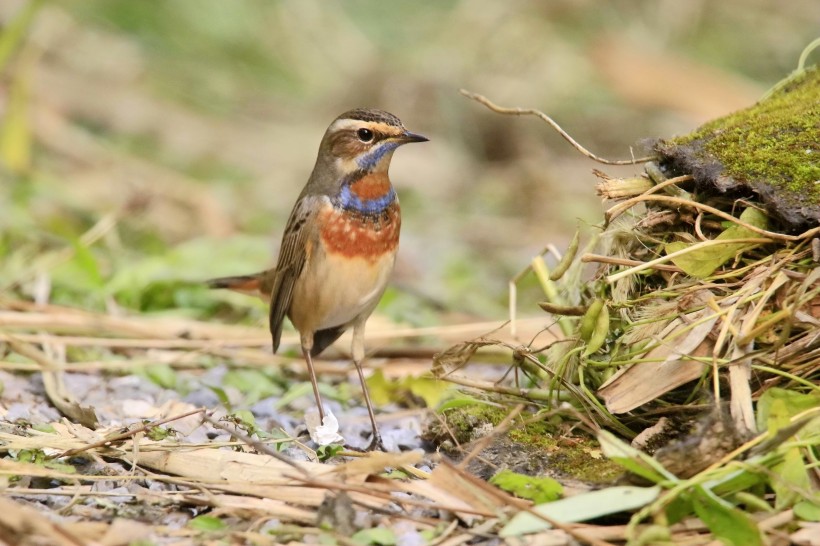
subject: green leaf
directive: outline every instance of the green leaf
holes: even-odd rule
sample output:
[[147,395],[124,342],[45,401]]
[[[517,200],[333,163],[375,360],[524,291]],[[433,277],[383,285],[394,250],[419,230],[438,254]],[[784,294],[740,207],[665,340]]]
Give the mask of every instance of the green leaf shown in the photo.
[[731,496],[739,492],[751,489],[758,485],[767,481],[764,471],[755,471],[753,466],[749,464],[749,468],[740,469],[714,480],[705,483],[705,485],[717,495],[723,497]]
[[371,399],[376,405],[385,405],[405,397],[408,391],[413,395],[424,400],[427,407],[435,408],[454,391],[451,384],[429,377],[415,377],[409,376],[395,381],[387,380],[382,371],[378,369],[366,380]]
[[[729,242],[734,240],[760,237],[760,235],[749,229],[733,223],[714,240],[726,240],[726,244],[709,246],[694,250],[672,259],[673,263],[689,275],[698,278],[706,278],[725,263],[734,258],[740,253],[757,245],[753,243],[735,243]],[[740,216],[740,220],[754,226],[765,230],[768,226],[768,218],[764,213],[752,207],[747,207]],[[683,242],[674,242],[666,245],[666,253],[671,254],[694,245]]]
[[[807,410],[820,406],[820,394],[814,393],[804,393],[775,387],[767,390],[760,396],[757,406],[757,424],[758,430],[767,430],[772,433],[787,425],[792,417]],[[804,433],[807,431],[820,432],[820,426],[812,427],[807,426],[803,429]]]
[[150,380],[159,386],[168,389],[172,389],[176,386],[177,380],[177,375],[174,369],[170,366],[166,364],[157,364],[145,368],[145,373],[149,380]]
[[263,371],[255,369],[235,369],[227,372],[223,378],[222,385],[233,387],[240,391],[244,396],[244,404],[251,405],[262,399],[272,396],[281,394],[283,391],[282,387],[276,383],[267,375]]
[[[814,393],[806,394],[779,388],[770,388],[759,398],[757,417],[759,429],[768,429],[770,435],[774,436],[781,430],[789,425],[793,417],[807,410],[820,406],[820,396]],[[811,483],[801,447],[794,446],[779,448],[783,453],[783,460],[772,467],[769,482],[776,495],[775,500],[775,509],[780,510],[788,507],[801,500],[801,491],[811,490]],[[820,419],[816,419],[801,429],[800,435],[809,436],[817,432]]]
[[646,479],[654,483],[658,483],[666,481],[677,481],[675,477],[671,474],[658,462],[650,456],[634,448],[608,431],[601,430],[597,436],[602,452],[606,457],[620,465],[630,472]]
[[[533,510],[554,520],[565,523],[571,523],[585,521],[607,515],[641,508],[657,499],[662,489],[657,486],[647,488],[630,486],[618,486],[586,493],[535,506]],[[512,537],[544,530],[551,527],[549,523],[528,512],[518,512],[500,532],[502,538]]]
[[388,404],[392,401],[394,397],[395,387],[386,378],[381,369],[376,369],[366,380],[368,389],[372,402],[376,405],[380,406]]
[[772,475],[770,479],[770,484],[775,493],[775,510],[786,509],[801,499],[801,491],[810,491],[811,483],[800,447],[795,446],[787,449],[782,462],[772,467]]
[[755,510],[770,513],[775,511],[766,500],[747,491],[741,491],[733,495],[732,501],[737,504],[742,504],[746,506],[747,511],[751,511]]
[[61,288],[78,293],[87,293],[87,297],[102,298],[104,282],[96,257],[92,251],[78,239],[73,239],[71,243],[73,251],[71,259],[54,267],[51,272],[51,278],[56,291]]
[[208,515],[201,515],[194,518],[188,522],[187,526],[192,529],[207,532],[214,532],[221,531],[227,528],[227,524],[220,519],[216,517]]
[[[312,395],[312,385],[308,382],[302,382],[291,386],[290,386],[286,392],[274,403],[274,407],[278,409],[286,407],[295,400],[308,395]],[[320,393],[324,393],[324,388],[327,384],[319,383]]]
[[509,470],[502,470],[493,476],[488,482],[520,498],[531,500],[537,504],[540,504],[556,500],[561,497],[563,490],[562,485],[554,479],[547,477],[535,477],[517,473]]
[[365,546],[369,545],[390,546],[397,544],[397,538],[392,530],[387,528],[375,527],[376,528],[364,529],[357,532],[350,538],[354,542]]
[[223,388],[218,386],[212,385],[205,385],[208,389],[212,391],[217,397],[222,405],[230,412],[232,408],[229,397]]
[[236,411],[232,414],[234,418],[244,426],[250,429],[256,429],[256,424],[255,417],[252,412],[248,410],[243,409]]
[[333,444],[329,444],[327,445],[322,445],[316,450],[317,456],[321,462],[325,462],[334,457],[345,448],[343,445]]
[[820,504],[807,500],[796,503],[794,509],[794,513],[800,520],[817,522],[820,521]]
[[428,377],[406,377],[400,382],[400,386],[408,388],[413,395],[424,400],[426,407],[431,408],[436,408],[452,391],[452,384],[444,381]]
[[668,525],[672,525],[681,521],[690,516],[693,512],[693,505],[688,495],[679,495],[672,498],[668,503],[665,509],[665,513]]
[[90,249],[79,240],[74,240],[72,244],[74,251],[74,261],[90,282],[96,288],[102,288],[103,284],[103,279],[96,258]]
[[710,491],[700,486],[696,486],[693,490],[692,500],[695,513],[721,542],[730,546],[757,546],[763,544],[761,534],[753,520],[742,511],[716,496]]
[[232,422],[238,428],[245,431],[250,436],[257,435],[258,439],[263,439],[265,435],[264,431],[262,431],[257,427],[254,415],[248,410],[243,409],[234,411],[225,417]]

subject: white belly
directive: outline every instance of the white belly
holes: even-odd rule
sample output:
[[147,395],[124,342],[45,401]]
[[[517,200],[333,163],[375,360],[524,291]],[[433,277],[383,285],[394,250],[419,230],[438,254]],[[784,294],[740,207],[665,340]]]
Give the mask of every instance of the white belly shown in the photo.
[[395,251],[373,261],[363,258],[350,258],[337,254],[317,253],[306,267],[295,286],[290,313],[291,321],[299,331],[315,331],[350,323],[359,317],[367,317],[375,308],[385,289],[395,263]]

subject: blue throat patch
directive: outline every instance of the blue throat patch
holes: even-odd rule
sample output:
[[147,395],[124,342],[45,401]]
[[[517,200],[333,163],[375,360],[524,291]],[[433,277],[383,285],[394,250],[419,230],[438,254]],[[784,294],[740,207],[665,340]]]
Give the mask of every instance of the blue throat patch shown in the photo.
[[394,150],[402,144],[395,141],[385,141],[384,143],[372,149],[367,153],[357,158],[356,162],[359,168],[365,171],[371,171],[387,153]]
[[373,199],[361,199],[351,191],[350,186],[351,182],[345,182],[342,186],[338,195],[334,200],[334,204],[344,209],[351,210],[366,214],[379,214],[389,207],[391,203],[395,200],[396,195],[395,190],[391,187],[388,193]]

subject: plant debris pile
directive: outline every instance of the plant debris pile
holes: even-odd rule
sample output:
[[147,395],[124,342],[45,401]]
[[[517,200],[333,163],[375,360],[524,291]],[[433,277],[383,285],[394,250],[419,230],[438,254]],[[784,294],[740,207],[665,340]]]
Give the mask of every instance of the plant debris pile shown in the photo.
[[[684,384],[699,379],[710,388],[715,400],[729,399],[732,418],[741,437],[757,431],[753,403],[765,390],[775,386],[810,392],[820,378],[820,269],[818,265],[820,204],[814,201],[820,174],[817,133],[820,129],[820,72],[813,69],[789,82],[756,106],[712,122],[687,137],[658,143],[659,162],[647,164],[643,177],[631,180],[611,179],[600,173],[599,194],[620,201],[606,213],[605,254],[620,264],[608,263],[600,269],[594,297],[606,300],[612,318],[606,343],[584,365],[608,366],[611,377],[596,387],[609,412],[621,414],[635,410]],[[691,388],[658,402],[664,405],[698,398]],[[791,234],[799,227],[809,228],[800,234]]]
[[[696,518],[720,541],[738,544],[763,544],[769,528],[817,530],[819,517],[817,460],[820,456],[820,176],[820,70],[799,71],[753,107],[709,123],[691,135],[654,144],[656,154],[638,177],[613,178],[598,170],[597,194],[615,203],[605,214],[604,227],[579,254],[578,235],[559,259],[551,271],[542,255],[535,258],[531,267],[547,296],[541,307],[555,317],[554,326],[562,332],[546,348],[512,347],[517,372],[524,372],[530,384],[493,387],[492,392],[527,400],[533,405],[572,417],[597,432],[602,454],[655,488],[636,488],[637,495],[658,492],[658,497],[641,503],[628,524],[626,536],[638,537],[637,525],[651,518],[668,525]],[[438,354],[433,372],[448,378],[483,347],[503,344],[485,337]],[[497,107],[481,96],[477,100],[496,112],[514,115],[533,114],[556,126],[541,112]],[[591,281],[584,280],[584,267],[591,262],[598,266]],[[633,440],[630,447],[604,428]],[[602,491],[614,492],[622,486],[614,485]],[[777,513],[770,522],[762,513]]]

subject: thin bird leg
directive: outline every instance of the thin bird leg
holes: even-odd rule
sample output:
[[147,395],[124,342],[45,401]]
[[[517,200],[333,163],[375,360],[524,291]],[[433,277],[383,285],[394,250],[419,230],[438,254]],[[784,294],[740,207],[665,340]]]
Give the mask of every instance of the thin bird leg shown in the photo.
[[302,350],[307,366],[320,418],[320,424],[324,424],[324,412],[321,397],[319,392],[317,379],[310,352],[313,344],[313,338],[312,334],[309,336],[303,336],[302,343]]
[[354,364],[356,367],[360,380],[372,428],[373,437],[367,451],[378,449],[382,451],[387,451],[383,443],[377,426],[373,409],[368,390],[366,384],[362,369],[361,364],[354,360]]
[[378,449],[382,451],[386,451],[380,434],[377,426],[372,404],[361,365],[364,358],[364,320],[354,325],[352,345],[352,350],[353,362],[356,368],[360,381],[371,424],[372,428],[372,440],[366,451]]

